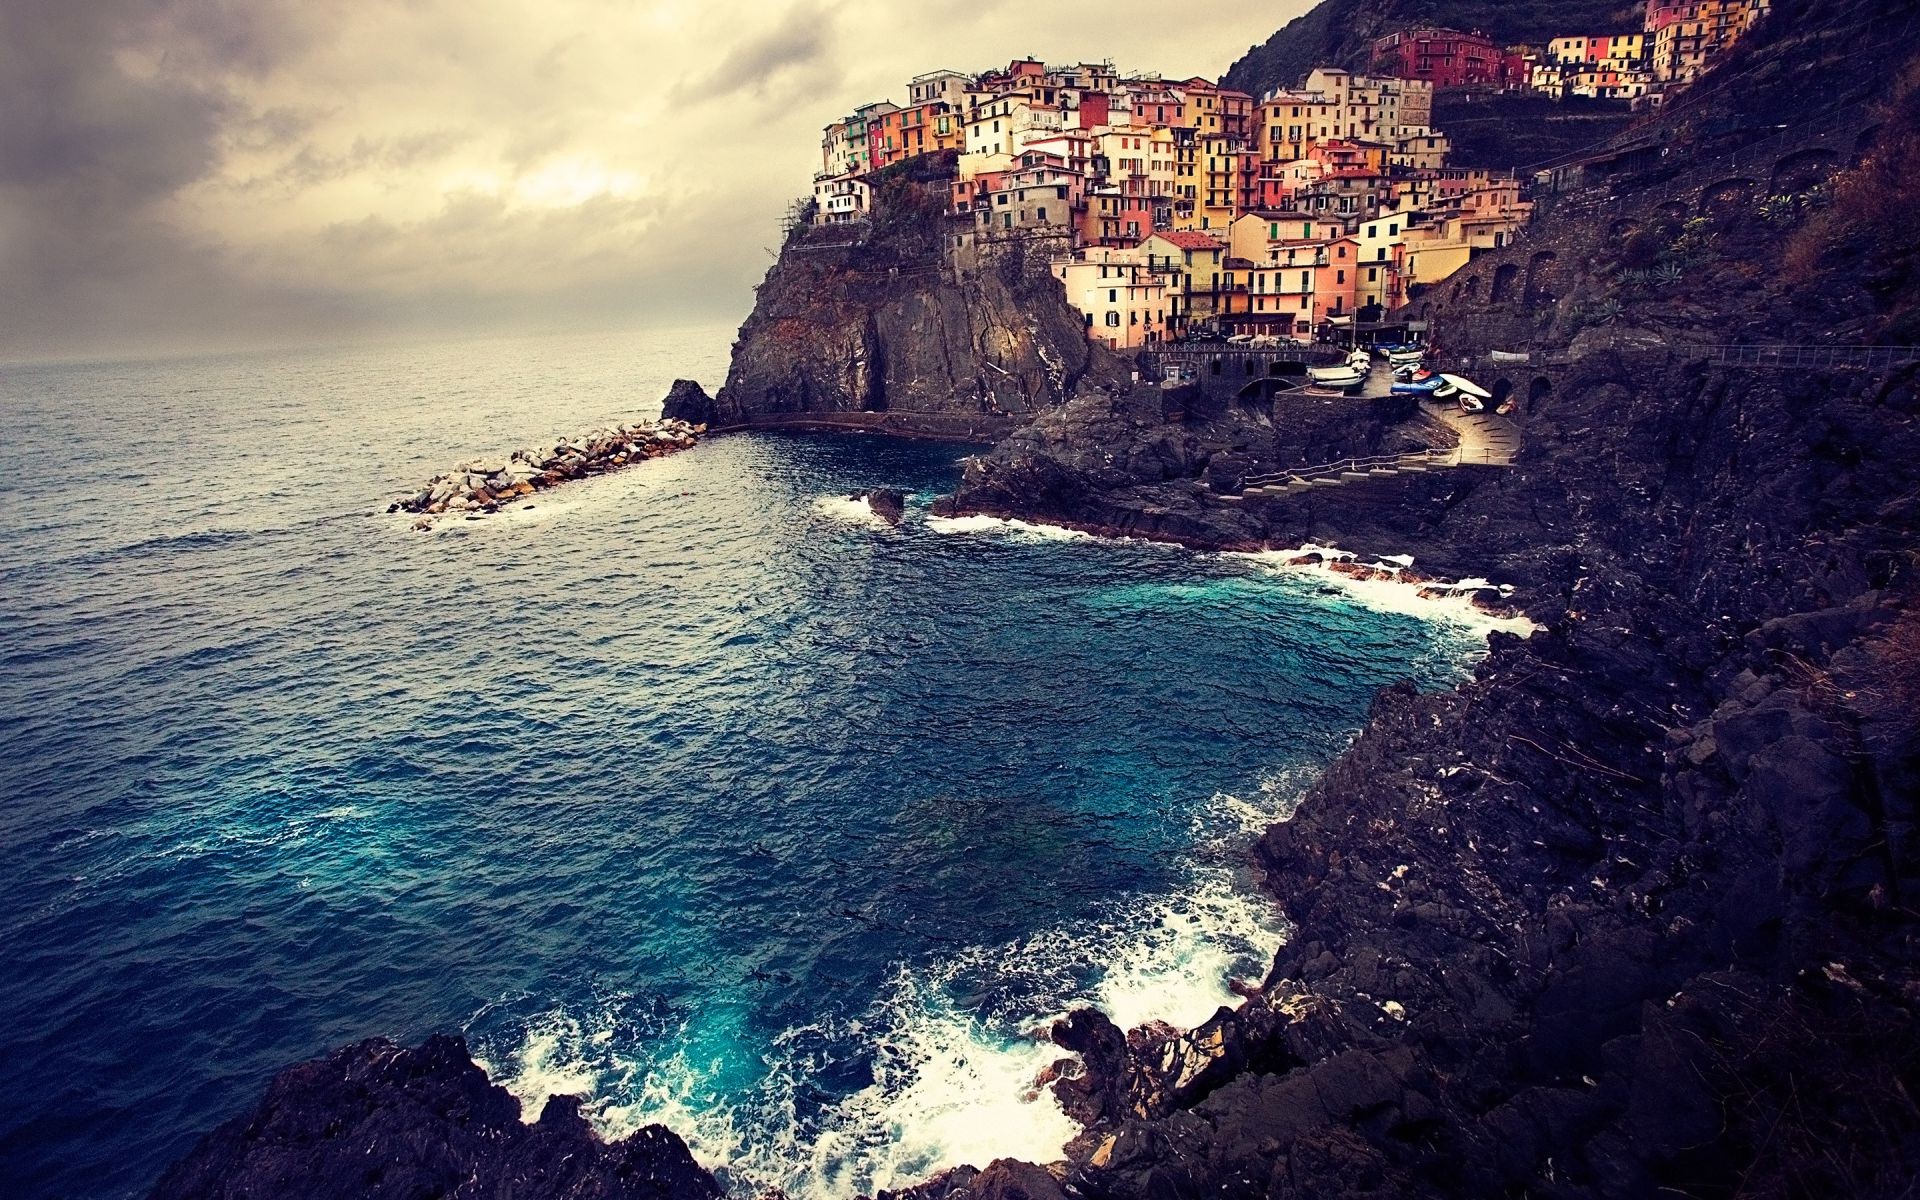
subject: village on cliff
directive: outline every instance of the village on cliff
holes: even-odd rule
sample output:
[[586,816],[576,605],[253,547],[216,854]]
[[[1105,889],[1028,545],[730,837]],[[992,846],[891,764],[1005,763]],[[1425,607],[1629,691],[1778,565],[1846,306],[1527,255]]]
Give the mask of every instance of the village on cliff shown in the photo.
[[1300,86],[1255,96],[1198,78],[1176,81],[1149,74],[1120,75],[1110,62],[1057,67],[1028,59],[980,76],[940,70],[911,80],[906,105],[872,102],[824,129],[822,170],[791,220],[799,226],[860,226],[872,220],[875,185],[884,172],[913,160],[951,159],[949,213],[959,250],[1016,242],[1046,254],[1093,339],[1120,351],[1195,338],[1323,340],[1356,317],[1403,306],[1484,252],[1504,247],[1531,215],[1530,180],[1513,171],[1449,165],[1451,142],[1433,123],[1435,91],[1520,92],[1658,108],[1704,71],[1765,15],[1770,0],[1648,0],[1643,29],[1559,36],[1544,46],[1500,46],[1478,33],[1423,27],[1388,34],[1375,42],[1367,75],[1327,66],[1313,70]]

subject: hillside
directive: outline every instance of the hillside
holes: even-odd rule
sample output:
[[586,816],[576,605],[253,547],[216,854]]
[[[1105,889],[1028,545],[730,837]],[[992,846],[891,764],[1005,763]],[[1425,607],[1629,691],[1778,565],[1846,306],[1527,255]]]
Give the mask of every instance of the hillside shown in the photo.
[[1315,8],[1275,33],[1266,43],[1252,47],[1223,77],[1222,84],[1258,95],[1270,89],[1297,84],[1315,65],[1334,64],[1358,71],[1367,68],[1372,40],[1386,34],[1420,24],[1484,32],[1500,43],[1543,42],[1555,36],[1638,29],[1644,5],[1618,0],[1325,0]]
[[[1506,3],[1495,0],[1326,0],[1248,52],[1222,77],[1222,84],[1259,96],[1274,88],[1297,85],[1314,66],[1332,64],[1359,71],[1368,68],[1372,42],[1380,36],[1423,23],[1484,32],[1501,42],[1543,42],[1555,36],[1639,28],[1644,5],[1618,0]],[[1465,97],[1443,94],[1436,99],[1434,124],[1455,140],[1455,165],[1509,169],[1520,168],[1564,155],[1621,132],[1632,119],[1620,102],[1580,101],[1558,104],[1537,96],[1509,95]]]

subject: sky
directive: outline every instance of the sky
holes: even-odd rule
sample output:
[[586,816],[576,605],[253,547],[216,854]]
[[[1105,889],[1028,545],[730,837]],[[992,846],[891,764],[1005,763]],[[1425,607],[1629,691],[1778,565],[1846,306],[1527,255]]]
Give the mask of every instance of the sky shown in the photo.
[[778,217],[818,170],[820,127],[869,99],[904,101],[907,78],[939,67],[978,72],[1030,54],[1057,62],[1111,59],[1122,69],[1213,77],[1310,5],[1310,0],[1048,2],[1041,0],[105,0],[0,0],[0,359],[126,355],[336,342],[361,338],[699,323],[743,318],[779,240]]

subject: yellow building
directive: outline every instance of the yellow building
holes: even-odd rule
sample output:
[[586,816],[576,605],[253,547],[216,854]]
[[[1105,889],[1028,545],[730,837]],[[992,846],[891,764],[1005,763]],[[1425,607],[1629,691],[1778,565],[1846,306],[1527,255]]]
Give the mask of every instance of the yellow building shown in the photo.
[[1178,330],[1191,318],[1215,315],[1225,284],[1226,245],[1209,234],[1192,231],[1163,230],[1153,234],[1140,244],[1139,253],[1149,270],[1170,276],[1174,282],[1175,307],[1170,316]]

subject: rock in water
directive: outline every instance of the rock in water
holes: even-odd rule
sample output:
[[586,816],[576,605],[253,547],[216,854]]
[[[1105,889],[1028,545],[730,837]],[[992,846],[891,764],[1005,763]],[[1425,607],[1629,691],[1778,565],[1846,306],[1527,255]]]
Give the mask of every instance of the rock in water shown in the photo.
[[286,1070],[273,1080],[258,1108],[219,1127],[162,1177],[152,1200],[265,1197],[281,1200],[322,1200],[437,1196],[535,1200],[719,1200],[722,1191],[675,1134],[660,1126],[648,1126],[613,1144],[602,1141],[580,1115],[578,1098],[554,1097],[534,1124],[522,1122],[519,1101],[486,1077],[458,1038],[434,1037],[415,1050],[375,1038]]
[[664,402],[663,419],[670,421],[681,421],[691,425],[710,424],[714,415],[714,402],[699,383],[691,380],[679,379],[674,382]]
[[905,505],[905,497],[901,492],[891,489],[879,489],[866,493],[864,498],[874,513],[891,524],[897,525],[904,519]]

